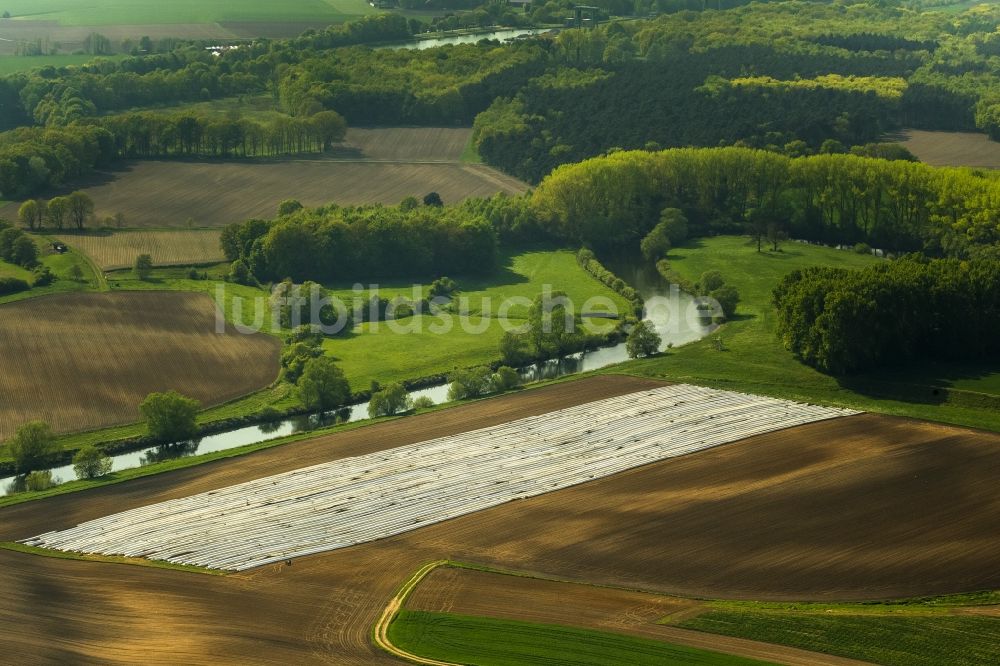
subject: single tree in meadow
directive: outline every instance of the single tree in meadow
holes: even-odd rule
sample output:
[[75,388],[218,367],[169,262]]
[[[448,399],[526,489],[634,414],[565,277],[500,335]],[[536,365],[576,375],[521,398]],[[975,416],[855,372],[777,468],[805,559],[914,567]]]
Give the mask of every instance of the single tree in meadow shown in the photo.
[[301,401],[308,409],[318,411],[325,411],[337,406],[346,404],[351,397],[350,386],[342,371],[330,357],[319,357],[308,360],[298,381],[298,394]]
[[150,277],[153,267],[153,261],[150,254],[141,254],[137,256],[134,265],[134,272],[137,278],[145,281]]
[[645,356],[649,356],[657,353],[663,340],[651,322],[647,320],[642,320],[635,325],[630,331],[626,340],[626,349],[627,353],[630,358],[637,358]]

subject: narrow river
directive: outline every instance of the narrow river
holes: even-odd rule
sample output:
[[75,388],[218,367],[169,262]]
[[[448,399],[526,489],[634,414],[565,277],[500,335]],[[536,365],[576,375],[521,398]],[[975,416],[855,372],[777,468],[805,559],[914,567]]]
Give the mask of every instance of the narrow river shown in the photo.
[[[195,441],[158,446],[113,456],[113,471],[138,467],[174,458],[205,454],[253,444],[339,422],[353,422],[368,419],[367,403],[358,403],[324,415],[313,414],[287,418],[270,424],[246,426],[207,436]],[[616,259],[605,262],[608,268],[639,291],[646,302],[646,318],[653,322],[663,341],[663,348],[685,344],[703,338],[716,328],[705,324],[699,317],[693,297],[666,283],[654,268],[646,263],[628,259]],[[523,382],[527,383],[595,370],[628,360],[625,342],[544,362],[519,369]],[[448,384],[442,384],[410,392],[413,398],[428,397],[436,404],[448,402]],[[0,478],[0,496],[24,490],[24,477]],[[50,469],[53,483],[66,482],[77,478],[71,464]]]

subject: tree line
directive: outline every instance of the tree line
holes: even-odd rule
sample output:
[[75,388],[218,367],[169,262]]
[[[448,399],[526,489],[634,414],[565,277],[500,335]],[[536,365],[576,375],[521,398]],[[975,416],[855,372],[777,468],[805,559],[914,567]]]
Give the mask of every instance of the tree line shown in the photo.
[[[257,40],[215,56],[191,44],[167,53],[60,68],[51,67],[0,78],[0,128],[34,124],[33,133],[0,136],[0,193],[18,198],[87,173],[103,160],[120,156],[286,154],[321,145],[310,118],[333,110],[352,124],[465,124],[477,119],[475,136],[480,153],[490,163],[534,183],[559,164],[582,160],[610,150],[736,144],[799,155],[823,150],[824,145],[859,146],[898,126],[983,130],[1000,137],[1000,39],[993,36],[1000,21],[1000,8],[982,7],[955,15],[907,10],[888,5],[781,2],[705,12],[680,12],[649,20],[619,22],[506,45],[491,41],[423,50],[377,50],[357,45],[409,35],[416,27],[397,15],[383,15],[286,40]],[[290,118],[268,121],[131,113],[109,118],[111,111],[270,92]],[[98,150],[81,150],[81,143],[97,143]],[[608,12],[626,11],[608,4]]]
[[333,205],[314,209],[301,209],[269,221],[253,220],[230,225],[222,231],[222,247],[236,274],[249,275],[260,281],[274,281],[290,278],[297,282],[308,280],[323,282],[353,280],[359,275],[378,277],[438,277],[442,274],[488,274],[495,269],[497,261],[497,236],[487,220],[466,215],[459,207],[419,206],[386,207],[379,205],[344,208]]
[[680,208],[688,222],[690,236],[701,236],[722,233],[765,233],[773,225],[791,237],[833,244],[853,245],[860,242],[895,252],[921,251],[933,255],[967,256],[976,246],[1000,242],[1000,228],[997,223],[1000,180],[994,173],[962,168],[937,168],[914,162],[884,160],[848,154],[818,155],[794,158],[767,151],[733,147],[729,148],[620,152],[555,169],[536,189],[529,203],[542,224],[559,237],[597,248],[633,247],[658,224],[664,208]]
[[334,111],[320,111],[308,116],[295,117],[279,114],[260,120],[242,117],[237,114],[218,115],[181,112],[170,114],[151,112],[130,113],[99,118],[91,121],[113,136],[115,156],[121,158],[148,158],[174,156],[243,157],[285,155],[327,151],[344,139],[347,127],[343,118]]
[[[499,98],[477,119],[475,139],[485,161],[534,183],[557,165],[582,160],[615,148],[740,145],[778,150],[804,141],[798,152],[816,152],[830,138],[847,146],[871,142],[888,130],[904,126],[944,129],[989,129],[988,123],[975,121],[995,113],[989,100],[996,97],[993,75],[979,72],[995,65],[981,54],[963,60],[946,73],[938,63],[967,40],[987,39],[978,31],[966,37],[945,15],[858,4],[845,11],[837,5],[791,2],[737,8],[730,11],[676,14],[649,21],[610,24],[594,30],[564,30],[550,45],[547,73],[526,83],[515,94]],[[1000,21],[1000,12],[989,10],[976,30],[992,31]]]
[[784,344],[804,362],[831,374],[845,374],[932,360],[973,360],[1000,355],[1000,338],[996,334],[1000,321],[1000,255],[996,253],[968,261],[940,260],[912,257],[860,270],[851,270],[817,267],[794,271],[779,284],[772,297],[778,313],[778,331]]

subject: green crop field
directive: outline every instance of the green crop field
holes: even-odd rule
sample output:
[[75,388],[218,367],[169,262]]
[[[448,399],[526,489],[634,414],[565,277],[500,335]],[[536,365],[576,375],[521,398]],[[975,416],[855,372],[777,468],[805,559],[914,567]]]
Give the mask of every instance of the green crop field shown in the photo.
[[860,605],[824,606],[819,604],[805,605],[800,609],[775,607],[767,604],[758,605],[718,602],[719,608],[682,622],[681,627],[779,644],[883,664],[904,666],[934,666],[941,664],[964,666],[1000,662],[1000,617],[968,614],[952,615],[948,609],[925,606],[870,606]]
[[280,22],[303,21],[340,21],[348,17],[369,14],[375,11],[363,0],[285,0],[279,3],[262,0],[173,0],[166,2],[155,0],[108,0],[98,3],[85,0],[5,0],[4,9],[10,12],[13,20],[55,21],[64,26],[77,25],[89,26],[114,25],[211,23],[229,21],[273,21]]
[[596,631],[515,621],[403,610],[389,627],[389,639],[398,647],[424,657],[480,666],[525,666],[538,663],[571,664],[578,666],[613,666],[628,664],[635,666],[671,664],[734,665],[763,664],[758,661],[644,639]]
[[[839,380],[800,363],[777,339],[775,316],[770,301],[771,290],[785,274],[799,268],[816,265],[858,268],[881,261],[869,255],[793,242],[784,243],[780,252],[756,252],[756,245],[746,237],[725,236],[697,240],[669,252],[670,269],[686,280],[695,282],[704,271],[717,270],[741,293],[736,319],[726,324],[717,335],[683,347],[660,357],[629,362],[615,370],[711,385],[805,401],[813,400],[856,408],[1000,430],[1000,416],[995,408],[984,408],[975,402],[976,396],[954,396],[945,400],[913,400],[914,394],[934,395],[935,388],[944,387],[1000,396],[1000,366],[996,364],[959,365],[933,364],[898,375],[888,372]],[[896,400],[894,385],[900,392]]]

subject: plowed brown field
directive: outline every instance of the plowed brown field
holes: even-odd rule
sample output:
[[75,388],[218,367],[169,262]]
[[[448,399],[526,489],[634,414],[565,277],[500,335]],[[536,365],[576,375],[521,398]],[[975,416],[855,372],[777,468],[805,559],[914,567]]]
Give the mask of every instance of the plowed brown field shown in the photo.
[[993,141],[985,134],[970,132],[955,132],[912,130],[906,130],[892,138],[899,141],[923,162],[935,166],[963,166],[996,169],[1000,168],[1000,142]]
[[[176,662],[394,664],[371,647],[369,630],[398,585],[425,562],[445,558],[477,562],[559,578],[693,596],[774,599],[862,599],[908,596],[1000,587],[1000,496],[1000,435],[894,418],[862,414],[773,433],[459,518],[388,539],[226,577],[44,558],[0,550],[0,654],[13,661],[97,663]],[[126,509],[344,456],[395,446],[641,389],[650,384],[636,379],[607,377],[576,381],[381,424],[97,490],[0,509],[0,541],[26,537]]]
[[170,292],[128,292],[111,294],[79,294],[47,297],[0,305],[0,441],[8,437],[27,420],[44,419],[58,431],[86,430],[139,420],[138,405],[150,392],[175,389],[208,405],[222,403],[266,386],[277,377],[280,341],[265,335],[242,335],[233,330],[216,334],[216,305],[207,295]]
[[[95,200],[95,216],[98,221],[122,212],[129,228],[186,227],[190,219],[197,226],[220,226],[253,218],[273,218],[280,201],[294,197],[308,207],[328,204],[355,205],[378,203],[394,205],[411,195],[420,198],[434,190],[447,205],[472,197],[490,196],[499,192],[519,193],[528,189],[525,183],[483,165],[459,163],[470,129],[425,128],[351,129],[344,145],[332,156],[264,162],[141,161],[95,179],[89,187],[81,187]],[[17,219],[18,201],[0,206],[0,216]]]

